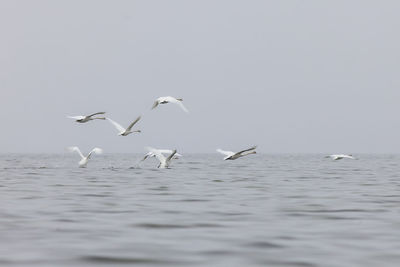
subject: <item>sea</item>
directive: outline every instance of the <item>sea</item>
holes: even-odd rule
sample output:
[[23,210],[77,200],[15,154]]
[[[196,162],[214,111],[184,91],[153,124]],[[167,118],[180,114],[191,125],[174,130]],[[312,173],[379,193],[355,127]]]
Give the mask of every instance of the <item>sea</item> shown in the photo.
[[400,266],[400,155],[370,154],[355,155],[358,159],[333,161],[320,154],[255,154],[232,161],[223,161],[220,154],[184,154],[182,158],[173,161],[170,169],[157,169],[158,162],[154,157],[139,164],[142,154],[113,154],[93,155],[86,168],[78,168],[79,155],[75,154],[0,154],[0,266],[269,266],[332,267],[355,266]]

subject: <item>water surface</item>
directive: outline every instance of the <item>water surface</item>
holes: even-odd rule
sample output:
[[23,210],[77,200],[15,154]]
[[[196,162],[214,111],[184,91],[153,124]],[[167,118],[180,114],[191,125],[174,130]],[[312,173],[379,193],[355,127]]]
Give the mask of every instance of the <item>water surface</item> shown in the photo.
[[170,169],[160,171],[154,158],[139,166],[136,164],[142,155],[128,154],[94,155],[85,170],[77,167],[78,155],[29,155],[14,154],[0,156],[0,266],[96,266],[100,265],[181,266],[400,266],[400,156],[388,155],[359,155],[359,160],[332,161],[320,155],[254,155],[234,161],[222,161],[220,155],[193,154],[174,161]]

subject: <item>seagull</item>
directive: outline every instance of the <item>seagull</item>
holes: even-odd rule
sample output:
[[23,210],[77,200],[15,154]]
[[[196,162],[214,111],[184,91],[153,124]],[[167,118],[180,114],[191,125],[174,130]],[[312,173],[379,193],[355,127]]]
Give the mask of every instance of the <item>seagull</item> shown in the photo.
[[184,111],[188,113],[189,112],[182,103],[183,99],[179,98],[175,98],[171,96],[164,96],[166,97],[161,97],[157,98],[152,107],[152,109],[156,108],[159,104],[163,104],[172,103],[179,105]]
[[161,150],[156,149],[149,147],[145,148],[150,152],[152,152],[155,156],[160,162],[160,163],[158,166],[158,168],[169,168],[169,165],[172,158],[173,158],[177,151],[176,149],[172,151],[172,153],[167,157],[164,156],[161,152]]
[[92,116],[103,114],[105,114],[105,112],[98,112],[93,114],[85,116],[86,115],[80,116],[66,116],[69,118],[77,120],[75,121],[81,123],[85,123],[91,120],[99,119],[104,120],[107,118],[103,117],[94,117]]
[[351,155],[341,154],[335,154],[331,155],[325,157],[327,158],[332,158],[334,160],[340,160],[345,158],[352,159],[356,159],[350,154]]
[[[156,155],[152,152],[148,152],[141,161],[143,161],[147,159],[147,158],[156,157]],[[159,152],[162,154],[172,154],[173,151],[168,149],[159,149]],[[182,157],[182,155],[178,153],[175,153],[174,157],[173,158],[173,159],[177,159],[181,157]]]
[[126,129],[123,127],[118,123],[109,118],[105,118],[112,123],[119,132],[118,135],[122,136],[126,136],[134,132],[136,132],[140,133],[142,131],[140,130],[131,131],[132,127],[141,119],[141,116],[139,116],[136,120],[131,123]]
[[78,152],[78,153],[81,157],[81,159],[79,163],[79,167],[83,168],[86,167],[87,164],[92,154],[93,153],[100,154],[104,151],[103,150],[99,148],[95,148],[85,157],[81,152],[79,148],[75,146],[76,147],[68,147],[69,151],[74,152],[74,151]]
[[219,149],[215,150],[218,152],[225,155],[226,157],[223,159],[226,160],[235,160],[241,157],[246,156],[252,154],[256,154],[256,150],[255,152],[256,146],[254,146],[250,148],[245,150],[240,151],[236,153],[231,151],[226,151]]

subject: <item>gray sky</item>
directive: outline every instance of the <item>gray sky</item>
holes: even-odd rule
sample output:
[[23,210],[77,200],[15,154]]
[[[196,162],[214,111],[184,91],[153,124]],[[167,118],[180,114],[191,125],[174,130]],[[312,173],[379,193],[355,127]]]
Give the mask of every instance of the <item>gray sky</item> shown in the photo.
[[[86,151],[95,146],[101,147],[107,152],[144,152],[143,147],[176,148],[182,152],[214,152],[217,147],[234,150],[257,144],[260,152],[332,152],[339,153],[362,152],[398,152],[400,148],[400,28],[400,1],[261,1],[205,0],[193,1],[177,0],[139,1],[43,1],[1,0],[0,6],[0,117],[2,125],[0,136],[0,152],[63,152],[65,147],[75,145]],[[119,137],[116,130],[106,121],[95,121],[80,125],[64,116],[86,114],[106,110],[109,116],[125,126],[142,113],[143,117],[138,125],[143,134]],[[167,95],[182,97],[191,114],[187,114],[174,105],[164,105],[150,112],[154,98]]]

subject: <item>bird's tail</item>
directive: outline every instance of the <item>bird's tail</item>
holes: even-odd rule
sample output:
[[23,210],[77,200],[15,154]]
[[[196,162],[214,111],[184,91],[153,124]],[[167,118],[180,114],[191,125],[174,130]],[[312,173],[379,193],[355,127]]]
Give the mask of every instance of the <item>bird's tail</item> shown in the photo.
[[177,98],[177,100],[182,102],[184,100],[181,98]]

